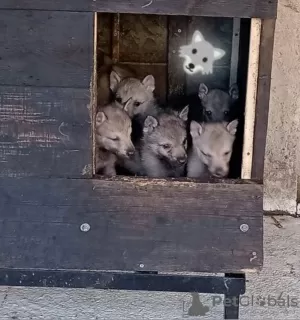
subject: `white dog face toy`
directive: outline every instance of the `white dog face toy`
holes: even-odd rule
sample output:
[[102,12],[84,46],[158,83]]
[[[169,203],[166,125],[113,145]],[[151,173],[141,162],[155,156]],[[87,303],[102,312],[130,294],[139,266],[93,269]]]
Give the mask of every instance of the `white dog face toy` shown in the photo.
[[204,38],[200,31],[196,30],[193,35],[191,43],[187,45],[181,46],[179,52],[179,57],[185,58],[183,65],[185,72],[189,74],[194,74],[200,71],[204,74],[211,74],[213,71],[213,61],[221,59],[225,55],[225,51],[219,48],[215,48],[208,42]]

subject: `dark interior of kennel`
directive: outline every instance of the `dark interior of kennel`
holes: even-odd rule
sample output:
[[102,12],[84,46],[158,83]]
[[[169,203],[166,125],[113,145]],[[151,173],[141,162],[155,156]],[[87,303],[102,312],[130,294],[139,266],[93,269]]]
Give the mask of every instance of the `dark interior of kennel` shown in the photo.
[[[182,108],[186,105],[190,104],[190,115],[196,120],[201,120],[201,104],[198,98],[199,83],[203,82],[211,89],[218,88],[228,92],[230,85],[234,83],[238,84],[240,97],[238,102],[234,104],[233,118],[240,119],[231,161],[229,178],[240,178],[241,172],[245,102],[250,32],[250,19],[236,19],[234,27],[234,18],[210,17],[197,17],[125,14],[97,13],[97,50],[98,54],[97,65],[99,71],[103,68],[105,55],[111,58],[113,62],[130,69],[141,79],[150,73],[155,77],[156,83],[155,95],[162,107],[167,106],[175,109]],[[225,50],[226,54],[221,60],[215,62],[213,74],[205,75],[201,73],[191,76],[185,73],[182,66],[182,60],[177,53],[180,46],[189,43],[195,30],[200,30],[205,38],[216,47]],[[129,174],[123,170],[118,170],[122,174]]]
[[[263,172],[269,101],[274,33],[277,5],[275,0],[222,0],[202,1],[162,0],[151,6],[141,0],[126,2],[117,0],[101,1],[76,0],[54,1],[33,0],[21,1],[2,0],[0,4],[0,31],[2,44],[0,48],[0,241],[0,285],[19,286],[67,287],[220,293],[227,297],[238,296],[246,291],[243,272],[261,269],[263,264]],[[93,155],[91,109],[94,105],[93,75],[95,50],[94,12],[130,14],[154,14],[169,15],[169,21],[177,15],[211,17],[261,18],[261,32],[251,180],[233,180],[204,181],[122,177],[94,179],[92,167]],[[238,318],[238,307],[225,309],[225,319]],[[221,272],[226,276],[202,276],[199,272]],[[168,87],[176,87],[168,73]],[[174,79],[182,77],[174,67]],[[180,87],[173,91],[180,95],[182,91]],[[173,30],[181,26],[180,18]],[[189,275],[193,271],[198,273],[194,276]]]

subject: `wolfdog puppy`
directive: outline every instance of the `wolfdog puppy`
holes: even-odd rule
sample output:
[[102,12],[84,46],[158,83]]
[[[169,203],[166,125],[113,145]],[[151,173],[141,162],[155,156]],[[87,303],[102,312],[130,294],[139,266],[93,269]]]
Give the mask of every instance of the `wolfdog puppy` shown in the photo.
[[97,150],[96,161],[96,172],[106,175],[116,175],[116,171],[115,167],[118,159],[127,158],[133,156],[135,149],[132,143],[131,138],[132,127],[131,120],[125,111],[112,105],[107,105],[98,112],[96,116],[96,135],[95,133]]
[[234,120],[229,123],[204,123],[200,124],[194,121],[191,122],[190,129],[193,144],[188,156],[187,172],[187,176],[193,178],[198,178],[206,176],[209,173],[216,177],[221,178],[227,176],[229,171],[229,163],[231,156],[233,143],[235,139],[236,129],[237,131],[238,120]]
[[[143,122],[146,117],[155,113],[156,105],[156,100],[153,92],[155,89],[155,78],[151,75],[147,75],[141,82],[138,78],[129,77],[122,79],[119,76],[116,72],[112,71],[110,77],[110,88],[114,94],[115,101],[117,106],[125,110],[131,118],[138,116],[142,122]],[[126,103],[130,100],[130,103]]]
[[143,136],[140,148],[140,161],[142,169],[142,174],[152,177],[178,177],[183,176],[187,159],[187,138],[186,125],[189,107],[187,106],[180,112],[162,112],[155,116],[148,116],[144,122],[143,131]]
[[213,89],[209,91],[207,86],[202,82],[199,87],[198,96],[200,98],[203,109],[203,121],[208,122],[218,122],[227,121],[227,122],[232,120],[232,110],[234,103],[238,100],[239,96],[239,92],[237,84],[234,84],[230,87],[228,92],[218,89]]

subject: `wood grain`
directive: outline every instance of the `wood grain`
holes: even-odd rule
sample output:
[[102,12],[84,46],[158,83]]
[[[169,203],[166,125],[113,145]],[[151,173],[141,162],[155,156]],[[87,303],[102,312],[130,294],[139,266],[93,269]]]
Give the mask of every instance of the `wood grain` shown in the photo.
[[[187,181],[178,181],[125,178],[95,180],[75,179],[55,179],[5,178],[0,180],[0,239],[1,243],[0,268],[101,270],[140,270],[140,264],[144,265],[143,271],[149,270],[162,272],[181,271],[226,272],[260,268],[263,260],[262,236],[263,232],[262,207],[262,186],[250,181],[244,184],[238,182],[210,184]],[[90,225],[89,232],[81,232],[80,227],[84,222]],[[247,224],[250,229],[246,232],[241,232],[241,224]]]
[[180,106],[182,109],[183,105],[181,101],[185,101],[186,74],[182,66],[183,64],[183,59],[179,57],[178,51],[181,46],[187,44],[187,17],[169,17],[168,30],[168,95],[168,102],[175,107]]
[[89,0],[67,0],[63,1],[57,0],[1,0],[0,5],[0,9],[28,9],[47,10],[80,11],[133,13],[156,14],[188,15],[203,16],[243,17],[246,18],[254,17],[261,18],[272,18],[276,17],[277,5],[277,0],[201,0],[197,1],[189,0],[175,0],[171,1],[167,0],[154,1],[142,0],[133,0],[129,2],[121,0],[103,0],[99,1]]
[[90,119],[88,107],[90,100],[90,93],[88,89],[49,88],[31,87],[16,87],[0,86],[0,177],[41,176],[51,177],[55,176],[64,177],[82,177],[82,175],[90,175],[88,168],[92,161]]
[[0,45],[0,85],[29,85],[31,86],[88,88],[91,80],[93,61],[93,13],[60,12],[0,10],[0,32],[1,36]]
[[255,123],[254,132],[254,142],[252,164],[252,172],[251,177],[257,179],[262,179],[264,172],[264,160],[265,152],[269,110],[270,88],[271,81],[272,61],[274,40],[275,24],[275,19],[262,20],[261,40],[260,45],[259,68],[258,79],[257,94]]
[[120,34],[119,51],[120,55],[119,60],[121,62],[129,62],[165,63],[167,59],[167,16],[149,15],[142,15],[122,14],[120,17]]

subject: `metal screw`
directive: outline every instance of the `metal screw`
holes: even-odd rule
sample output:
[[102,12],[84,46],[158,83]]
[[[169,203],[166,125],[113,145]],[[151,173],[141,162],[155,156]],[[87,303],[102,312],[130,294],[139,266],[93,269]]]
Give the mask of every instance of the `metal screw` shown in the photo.
[[176,52],[176,50],[172,50],[172,53],[175,54]]
[[240,225],[240,229],[242,232],[246,232],[250,229],[249,228],[248,224],[244,224]]
[[181,33],[182,30],[180,29],[178,29],[178,33]]
[[144,268],[144,264],[140,264],[139,266],[140,268]]
[[88,232],[90,229],[90,225],[88,223],[84,223],[80,226],[80,230],[84,232]]

